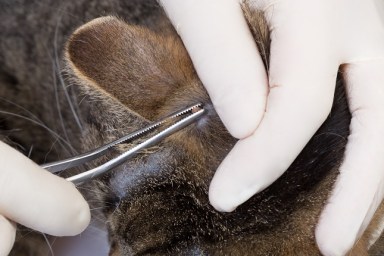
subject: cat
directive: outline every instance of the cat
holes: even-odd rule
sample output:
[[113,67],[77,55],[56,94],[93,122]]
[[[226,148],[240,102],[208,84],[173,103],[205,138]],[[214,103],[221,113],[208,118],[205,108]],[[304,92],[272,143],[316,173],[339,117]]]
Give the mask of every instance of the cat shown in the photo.
[[[219,213],[208,202],[208,187],[215,170],[236,142],[222,125],[182,43],[164,13],[155,1],[71,1],[63,5],[58,0],[31,1],[0,1],[0,18],[6,22],[0,24],[1,51],[0,70],[1,121],[2,139],[29,155],[39,163],[65,157],[103,145],[174,111],[201,101],[208,112],[203,118],[98,179],[79,187],[94,208],[99,208],[107,225],[110,248],[108,255],[321,255],[314,240],[314,229],[337,176],[349,132],[350,115],[341,76],[339,75],[331,114],[284,175],[269,187],[246,202],[231,213]],[[376,234],[379,230],[384,207],[380,206],[367,230],[351,251],[350,255],[381,255],[384,251],[384,242]],[[243,11],[266,66],[269,58],[269,32],[262,13],[252,8],[250,2],[244,2]],[[28,120],[8,116],[16,111],[35,114],[39,121],[59,132],[50,138],[45,127],[32,127]],[[45,249],[35,245],[22,244],[21,238],[14,247],[13,255],[40,255]],[[65,83],[72,85],[66,90],[53,86],[61,78],[52,76],[52,60],[54,69],[65,69]],[[64,62],[49,49],[47,41],[53,38],[57,49],[62,46]],[[133,145],[124,143],[106,159]],[[74,18],[68,12],[92,21],[81,25],[82,21]],[[63,14],[59,20],[53,13],[58,7]],[[58,145],[51,146],[54,141],[58,141]],[[90,168],[100,163],[96,161]]]

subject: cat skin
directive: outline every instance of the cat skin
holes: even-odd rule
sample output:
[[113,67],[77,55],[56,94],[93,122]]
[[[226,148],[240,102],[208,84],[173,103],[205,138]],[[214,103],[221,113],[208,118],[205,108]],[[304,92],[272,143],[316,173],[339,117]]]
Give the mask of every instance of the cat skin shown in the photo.
[[[61,130],[56,105],[60,104],[66,132],[74,148],[55,146],[51,154],[45,157],[56,137],[48,137],[46,129],[26,129],[31,123],[2,115],[1,121],[2,139],[27,153],[31,145],[38,145],[36,151],[32,151],[32,158],[39,163],[65,157],[75,152],[84,152],[102,145],[186,106],[201,102],[208,113],[203,118],[98,179],[80,187],[93,208],[100,208],[108,229],[111,255],[320,255],[314,236],[314,230],[321,212],[335,182],[349,133],[350,116],[341,74],[338,79],[332,111],[327,119],[286,172],[269,187],[230,213],[218,213],[208,202],[208,188],[214,172],[236,141],[222,125],[182,43],[161,9],[152,1],[123,1],[124,5],[116,1],[79,1],[68,4],[67,9],[76,12],[90,20],[102,12],[117,14],[120,18],[108,16],[95,19],[76,29],[82,23],[64,16],[58,29],[47,8],[34,3],[36,11],[31,20],[38,24],[51,23],[48,28],[55,32],[64,50],[65,39],[64,61],[59,64],[65,71],[67,84],[71,84],[69,93],[80,122],[80,129],[61,89],[59,97],[52,97],[57,90],[52,85],[55,77],[48,79],[44,68],[53,68],[46,50],[32,45],[48,35],[25,31],[19,32],[9,28],[30,25],[23,12],[16,18],[14,10],[22,12],[28,2],[18,1],[18,3],[0,2],[2,12],[15,19],[14,24],[0,24],[2,42],[0,60],[0,96],[8,99],[0,103],[2,108],[15,112],[14,102],[25,107],[56,130]],[[269,43],[268,30],[263,15],[245,3],[242,8],[266,66],[269,58]],[[348,255],[380,255],[384,250],[382,239],[371,245],[375,233],[380,227],[384,209],[381,205],[367,230]],[[36,245],[22,245],[22,238],[14,248],[13,255],[40,255],[46,249]],[[90,168],[120,153],[132,144],[122,145],[103,159],[88,166]],[[60,5],[55,1],[46,1],[41,4]],[[10,129],[23,129],[20,133],[9,133]],[[21,37],[24,45],[16,44]]]

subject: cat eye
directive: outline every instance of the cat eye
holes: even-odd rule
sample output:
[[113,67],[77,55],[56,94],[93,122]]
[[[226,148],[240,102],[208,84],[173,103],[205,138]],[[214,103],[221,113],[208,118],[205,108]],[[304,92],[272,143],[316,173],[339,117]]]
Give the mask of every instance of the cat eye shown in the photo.
[[79,185],[96,178],[135,156],[139,152],[144,149],[157,144],[165,138],[186,127],[199,119],[206,112],[201,103],[198,103],[187,107],[179,111],[173,113],[145,127],[130,133],[114,141],[86,153],[66,159],[41,165],[41,167],[53,173],[58,173],[71,168],[79,166],[100,157],[105,155],[118,145],[124,143],[132,142],[139,139],[143,141],[114,158],[90,170],[85,171],[65,179],[72,182],[76,185]]

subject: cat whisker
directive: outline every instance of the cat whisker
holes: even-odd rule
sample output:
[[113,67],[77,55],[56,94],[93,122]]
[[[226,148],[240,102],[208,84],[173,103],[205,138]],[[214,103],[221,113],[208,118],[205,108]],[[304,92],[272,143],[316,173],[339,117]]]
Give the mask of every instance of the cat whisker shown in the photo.
[[22,145],[21,144],[14,141],[12,141],[13,145],[17,147],[23,151],[25,152],[26,150],[26,148]]
[[[67,144],[71,150],[73,154],[77,154],[77,152],[68,141],[63,140],[60,135],[51,129],[47,126],[33,113],[27,109],[20,105],[6,99],[2,97],[0,97],[0,100],[2,100],[18,108],[27,113],[30,117],[28,117],[14,113],[9,112],[5,111],[2,111],[3,113],[19,117],[32,122],[37,125],[45,129],[51,133],[55,138],[60,138],[61,141]],[[65,147],[62,148],[66,149]]]
[[90,211],[100,210],[108,208],[108,206],[101,206],[103,207],[99,207],[91,208]]
[[117,210],[118,212],[119,207],[121,203],[121,199],[118,204],[117,204],[115,208],[111,214],[112,217],[114,215]]
[[31,146],[28,153],[27,157],[30,158],[33,150],[33,145],[31,145]]
[[44,161],[46,162],[48,156],[53,149],[54,145],[58,142],[57,137],[54,142],[52,144],[48,152],[46,153]]
[[78,127],[79,127],[80,131],[84,130],[79,117],[74,107],[74,105],[70,97],[63,78],[60,71],[61,69],[59,61],[58,52],[57,42],[58,34],[59,24],[61,20],[62,16],[60,15],[57,21],[55,31],[53,45],[54,43],[54,65],[56,68],[58,72],[58,76],[59,80],[64,92],[65,97]]
[[347,141],[347,138],[339,134],[331,132],[325,132],[323,133],[317,134],[317,135],[313,137],[315,138],[320,136],[329,135],[330,135],[342,138],[344,141]]
[[101,217],[93,215],[92,218],[92,219],[102,223],[107,223],[104,221],[106,220]]
[[27,113],[30,117],[30,118],[42,123],[42,121],[33,113],[27,109],[22,106],[7,99],[2,97],[0,97],[0,101],[1,100],[18,108]]
[[104,202],[104,200],[99,199],[95,198],[97,199],[87,199],[87,202],[90,203],[102,203],[103,205],[110,206],[115,205],[113,204],[108,202]]
[[[49,57],[52,63],[52,78],[54,90],[53,89],[54,92],[56,103],[57,112],[59,117],[61,127],[65,138],[68,143],[70,143],[70,142],[65,125],[65,123],[62,114],[62,110],[60,105],[60,101],[59,92],[57,84],[57,77],[58,75],[60,80],[61,79],[60,72],[58,69],[56,62],[57,52],[56,54],[57,47],[55,48],[54,53],[55,57],[54,58],[48,49],[48,47],[44,47],[47,49],[47,54]],[[71,154],[69,155],[74,155],[77,153],[75,149],[74,151],[72,144],[70,148]],[[64,85],[64,89],[66,92],[66,89]],[[55,41],[54,43],[54,48],[55,46]]]
[[[28,230],[29,231],[25,233],[21,232],[18,233],[20,233],[20,237],[23,238],[24,238],[34,233],[34,231],[32,230]],[[24,229],[22,228],[20,228],[19,224],[17,229],[20,231]]]
[[52,71],[53,81],[54,91],[56,102],[57,111],[59,116],[60,123],[64,134],[65,139],[68,141],[69,141],[68,135],[67,133],[63,119],[62,113],[60,105],[59,96],[57,87],[56,76],[56,71],[55,62],[53,65],[53,73]]
[[91,192],[93,194],[94,194],[98,191],[96,191],[92,188],[88,188],[88,185],[87,184],[83,184],[79,186],[78,187],[79,190]]
[[47,236],[45,235],[47,234],[41,233],[43,236],[45,240],[49,250],[48,255],[54,256],[54,252],[52,246],[52,245],[49,240]]
[[[13,113],[8,111],[0,110],[0,113],[3,114],[16,117],[19,118],[29,121],[34,124],[43,128],[48,131],[52,135],[59,140],[61,145],[62,145],[63,142],[67,147],[75,152],[77,152],[76,151],[68,141],[67,141],[54,131],[48,127],[40,121],[37,121],[33,119],[26,116],[20,115],[22,114]],[[63,147],[65,150],[64,144]]]
[[88,98],[88,95],[84,95],[79,102],[78,105],[82,105],[81,104],[86,98]]

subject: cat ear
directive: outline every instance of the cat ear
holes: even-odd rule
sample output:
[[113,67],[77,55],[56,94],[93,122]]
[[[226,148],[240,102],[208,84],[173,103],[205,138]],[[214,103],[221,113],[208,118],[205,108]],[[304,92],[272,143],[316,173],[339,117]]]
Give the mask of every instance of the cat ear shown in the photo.
[[92,90],[96,90],[107,97],[111,97],[146,118],[151,120],[156,114],[156,109],[161,107],[167,97],[196,77],[194,69],[188,55],[179,38],[159,35],[145,28],[129,25],[115,17],[102,17],[89,22],[75,31],[68,42],[66,49],[66,59],[72,72]]

